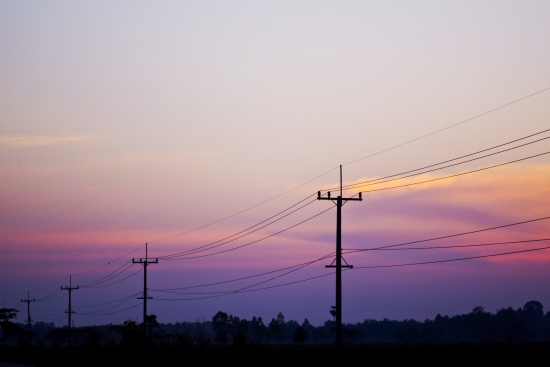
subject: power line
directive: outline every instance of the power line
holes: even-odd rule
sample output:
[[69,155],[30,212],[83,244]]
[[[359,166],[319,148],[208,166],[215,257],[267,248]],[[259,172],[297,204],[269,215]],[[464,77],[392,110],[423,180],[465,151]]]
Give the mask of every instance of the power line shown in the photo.
[[[81,287],[84,288],[97,288],[107,286],[109,285],[101,285],[123,274],[131,268],[133,264],[129,259],[128,261],[112,272],[102,277],[95,281],[86,284]],[[116,284],[117,282],[113,283],[110,284]]]
[[88,273],[99,269],[112,264],[113,263],[133,253],[145,246],[146,245],[140,245],[140,246],[125,254],[117,258],[95,268],[89,270],[74,274],[75,275],[80,275]]
[[460,245],[438,246],[416,247],[398,248],[373,248],[372,251],[395,251],[418,250],[446,249],[460,248],[481,247],[490,246],[505,245],[512,244],[529,243],[536,242],[549,241],[550,238],[544,238],[542,239],[538,239],[515,241],[498,242],[490,243],[475,244],[465,245]]
[[[547,137],[521,145],[479,157],[454,164],[425,171],[412,175],[403,176],[404,175],[440,165],[461,159],[484,152],[516,142],[549,131],[549,129],[528,136],[495,146],[458,157],[412,170],[379,178],[342,186],[345,190],[359,186],[363,187],[373,185],[389,182],[419,175],[462,164],[494,155],[529,145],[544,140],[549,139],[550,137]],[[321,191],[329,191],[338,189],[340,188],[332,188]],[[396,177],[398,176],[402,176],[404,177]]]
[[231,282],[239,280],[248,279],[287,270],[286,272],[265,280],[248,286],[233,290],[212,292],[177,292],[176,290],[188,289],[195,288],[199,288],[204,286],[194,286],[178,288],[164,289],[156,289],[150,291],[155,291],[164,293],[181,294],[214,294],[237,293],[242,292],[246,290],[282,277],[306,267],[310,265],[333,256],[333,252],[320,258],[307,262],[289,267],[261,274],[246,277],[235,280],[213,283],[205,286],[218,285]]
[[483,232],[499,229],[541,221],[545,220],[550,219],[550,215],[545,217],[537,218],[519,222],[512,223],[470,231],[464,232],[448,235],[440,236],[427,239],[406,242],[390,245],[381,246],[373,248],[353,249],[345,249],[343,253],[348,254],[358,252],[363,252],[367,251],[385,249],[426,242],[456,237],[466,235]]
[[498,107],[477,115],[446,127],[424,135],[419,137],[397,145],[391,147],[371,154],[355,160],[346,163],[343,165],[349,165],[368,158],[384,153],[409,144],[444,131],[478,118],[509,106],[534,96],[544,92],[550,89],[550,87],[543,89],[529,95],[505,104]]
[[[343,164],[344,166],[390,151],[409,144],[444,131],[473,120],[524,100],[544,92],[550,89],[550,87],[548,87],[518,99],[469,118],[419,137],[391,147]],[[285,194],[305,185],[338,169],[338,167],[335,167],[319,175],[296,186],[259,203],[220,219],[184,232],[154,240],[148,241],[148,243],[155,243],[187,234],[221,222],[250,210],[275,199]]]
[[[427,183],[451,178],[456,177],[487,170],[511,164],[530,159],[542,156],[550,153],[550,151],[523,158],[511,161],[482,168],[464,172],[460,173],[432,179],[422,181],[413,183],[405,184],[385,188],[366,190],[361,193],[366,193],[400,188],[418,185]],[[359,186],[353,188],[364,187],[369,185],[361,185]],[[343,190],[349,190],[348,188]]]
[[116,281],[112,282],[108,284],[93,286],[88,286],[85,288],[102,288],[107,287],[112,285],[117,284],[135,275],[141,271],[141,269],[139,269],[134,272],[123,278]]
[[54,301],[67,297],[67,294],[63,294],[60,296],[55,298],[45,299],[40,300],[42,299],[39,299],[36,301],[40,302],[49,302]]
[[102,306],[118,302],[123,300],[130,299],[141,293],[139,292],[137,292],[129,296],[119,299],[111,301],[98,304],[82,306],[83,305],[78,306],[81,308],[86,308]]
[[[256,224],[234,234],[208,244],[174,254],[159,256],[160,259],[169,259],[173,257],[177,257],[183,255],[197,253],[209,250],[218,247],[249,235],[269,226],[298,211],[309,205],[316,200],[312,200],[304,205],[291,212],[286,214],[283,216],[276,219],[271,222],[252,231],[249,230],[276,217],[285,212],[298,205],[308,199],[311,195],[286,209]],[[239,234],[243,234],[239,236]]]
[[134,298],[136,294],[133,295],[128,297],[127,297],[121,301],[112,306],[106,308],[96,312],[80,313],[78,313],[79,315],[90,316],[100,315],[104,313],[106,311],[111,310],[133,299],[133,296]]
[[204,299],[221,297],[230,295],[234,295],[242,293],[247,293],[259,291],[276,288],[292,285],[317,279],[328,276],[334,274],[331,272],[329,273],[320,275],[299,280],[276,285],[253,289],[249,289],[237,292],[233,291],[234,292],[227,292],[226,294],[209,296],[205,297],[187,298],[182,298],[178,299],[172,298],[167,299],[159,298],[155,298],[155,300],[160,301],[178,301],[199,300]]
[[115,314],[135,308],[141,305],[138,303],[134,305],[120,310],[107,313],[97,314],[86,314],[78,313],[79,315],[86,316],[103,316]]
[[[545,247],[530,249],[514,251],[502,253],[466,257],[431,261],[400,264],[385,265],[365,266],[354,266],[354,269],[365,269],[388,268],[410,266],[431,264],[475,259],[511,255],[521,253],[540,251],[550,249],[550,246]],[[332,275],[333,272],[311,277],[276,285],[253,289],[249,289],[241,291],[228,291],[223,294],[212,295],[203,297],[183,298],[154,298],[158,301],[187,301],[200,300],[212,298],[216,298],[231,295],[235,295],[241,293],[246,293],[278,288],[305,282]],[[345,269],[342,271],[348,271],[352,269]]]
[[202,255],[190,256],[185,256],[174,258],[165,258],[159,257],[160,259],[169,260],[173,260],[190,259],[207,257],[221,254],[236,250],[240,248],[246,247],[251,245],[265,240],[280,234],[298,226],[321,215],[330,210],[334,208],[332,207],[329,208],[314,215],[296,224],[259,239],[233,248],[212,253]]
[[36,301],[49,301],[50,299],[50,298],[54,297],[61,292],[61,289],[57,288],[52,292],[42,298],[40,298]]
[[385,265],[365,266],[357,266],[353,268],[362,269],[387,268],[400,267],[418,265],[422,265],[440,263],[468,260],[484,258],[502,256],[530,252],[545,250],[550,249],[550,246],[544,247],[507,252],[494,254],[473,256],[458,258],[439,260],[420,262],[400,264]]
[[275,199],[285,194],[305,185],[310,182],[314,181],[314,180],[323,176],[335,170],[337,168],[334,168],[318,176],[292,188],[266,200],[235,213],[225,217],[218,220],[190,230],[177,234],[159,239],[153,241],[149,241],[149,243],[154,243],[177,237],[205,228],[223,221],[243,213]]
[[303,266],[301,265],[311,264],[325,259],[331,257],[335,253],[330,253],[318,259],[295,265],[262,273],[223,281],[216,282],[198,285],[182,287],[161,289],[149,289],[152,291],[164,292],[189,289],[206,287],[224,284],[245,280],[263,276],[291,269]]
[[[62,314],[66,313],[63,311],[58,311],[56,312],[44,315],[37,317],[34,318],[36,319],[42,319],[55,315]],[[63,314],[62,319],[65,319],[65,317]]]

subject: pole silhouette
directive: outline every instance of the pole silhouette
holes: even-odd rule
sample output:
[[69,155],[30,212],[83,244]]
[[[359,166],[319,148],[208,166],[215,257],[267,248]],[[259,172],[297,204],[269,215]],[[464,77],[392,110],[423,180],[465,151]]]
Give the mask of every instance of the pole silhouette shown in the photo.
[[336,313],[335,317],[336,323],[336,366],[339,367],[341,365],[342,331],[342,276],[341,274],[342,268],[353,268],[353,266],[344,261],[346,265],[342,265],[341,227],[341,209],[344,203],[348,201],[362,201],[362,195],[360,192],[358,198],[342,198],[342,167],[340,164],[340,195],[336,198],[336,202],[330,195],[329,191],[326,197],[321,197],[321,191],[318,192],[318,200],[329,200],[336,204],[337,210],[336,239],[336,258],[331,264],[326,266],[328,268],[336,268],[336,304],[335,309]]
[[145,260],[141,259],[137,260],[132,258],[132,263],[138,263],[143,265],[144,271],[144,286],[142,296],[136,299],[143,299],[143,326],[145,338],[147,338],[147,328],[146,324],[147,316],[147,299],[152,299],[147,292],[147,266],[150,264],[158,264],[158,259],[151,261],[148,260],[148,246],[146,242],[146,255]]
[[30,300],[30,293],[28,290],[28,295],[27,299],[23,300],[22,298],[21,302],[23,303],[27,303],[27,319],[28,329],[29,345],[31,341],[31,322],[32,322],[30,310],[30,303],[36,301],[35,299]]
[[73,290],[78,290],[80,286],[72,287],[72,276],[70,276],[70,282],[69,286],[65,286],[65,287],[61,286],[61,290],[67,290],[68,292],[68,310],[64,312],[69,314],[68,315],[68,347],[72,346],[71,345],[71,329],[72,325],[71,320],[71,314],[75,312],[72,309],[72,302],[71,304],[72,299],[71,295]]

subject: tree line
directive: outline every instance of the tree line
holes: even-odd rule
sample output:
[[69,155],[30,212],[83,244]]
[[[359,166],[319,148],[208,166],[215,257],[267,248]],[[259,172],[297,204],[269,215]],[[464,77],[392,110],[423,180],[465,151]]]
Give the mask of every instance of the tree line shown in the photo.
[[[130,320],[117,324],[72,328],[69,335],[68,327],[57,327],[52,323],[34,322],[29,333],[26,325],[13,321],[19,312],[15,309],[2,308],[0,312],[0,343],[6,345],[62,346],[70,345],[113,346],[138,346],[146,343],[161,346],[191,346],[226,345],[243,346],[247,344],[331,344],[334,340],[335,320],[327,320],[322,325],[314,326],[306,318],[301,324],[294,320],[286,320],[282,312],[268,322],[264,322],[262,318],[254,316],[251,320],[244,319],[219,311],[209,320],[197,320],[193,322],[159,323],[155,315],[148,315],[144,324]],[[385,319],[381,320],[367,319],[362,322],[343,325],[343,341],[349,344],[374,343],[441,343],[464,342],[489,343],[496,342],[533,342],[550,340],[550,312],[544,313],[543,305],[537,301],[529,301],[522,308],[514,309],[510,307],[500,309],[494,314],[486,311],[480,306],[476,307],[469,313],[450,317],[437,314],[434,319],[419,321],[413,319],[397,320]]]

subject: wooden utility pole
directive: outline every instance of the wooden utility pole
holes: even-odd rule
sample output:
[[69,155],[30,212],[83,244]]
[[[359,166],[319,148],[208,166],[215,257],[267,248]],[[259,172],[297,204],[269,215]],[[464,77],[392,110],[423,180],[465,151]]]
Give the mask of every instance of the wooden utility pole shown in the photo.
[[342,276],[341,274],[342,268],[352,268],[353,266],[344,261],[346,265],[342,265],[341,227],[341,209],[344,203],[348,201],[362,201],[362,196],[360,192],[358,198],[342,198],[342,167],[340,164],[340,195],[336,198],[336,202],[330,195],[329,191],[327,197],[321,197],[321,191],[318,192],[318,200],[329,200],[336,204],[337,210],[336,241],[336,257],[332,264],[325,267],[330,268],[336,268],[336,305],[335,309],[336,313],[335,317],[336,321],[336,365],[337,367],[341,366],[342,330]]
[[27,316],[28,332],[28,339],[30,345],[32,339],[31,334],[31,325],[32,319],[31,321],[30,307],[30,303],[36,301],[35,299],[30,300],[30,293],[28,290],[28,295],[27,299],[23,300],[22,298],[21,302],[23,303],[27,303],[27,310],[28,318]]
[[146,324],[147,314],[147,299],[152,299],[147,292],[147,266],[150,264],[158,264],[158,259],[151,261],[148,260],[148,246],[146,242],[146,255],[145,260],[140,258],[139,261],[135,259],[132,259],[132,263],[138,263],[143,265],[144,269],[144,285],[142,297],[138,297],[138,299],[143,299],[143,326],[145,338],[147,338],[147,328]]
[[68,345],[70,348],[71,344],[71,329],[72,325],[71,320],[71,314],[75,312],[72,309],[72,299],[71,295],[73,290],[78,290],[80,286],[72,287],[72,276],[70,276],[70,282],[69,286],[65,286],[65,287],[61,286],[61,290],[67,290],[68,292],[68,310],[64,312],[69,314],[68,315]]

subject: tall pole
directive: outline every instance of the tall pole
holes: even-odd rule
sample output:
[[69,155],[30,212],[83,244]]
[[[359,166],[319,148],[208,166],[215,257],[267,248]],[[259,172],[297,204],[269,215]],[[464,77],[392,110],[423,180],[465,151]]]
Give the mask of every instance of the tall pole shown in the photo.
[[[362,196],[359,192],[359,198],[343,198],[342,175],[342,167],[340,164],[340,194],[336,199],[335,204],[337,208],[336,239],[336,257],[332,264],[325,267],[330,268],[336,268],[336,317],[336,367],[341,366],[342,344],[342,276],[341,274],[342,268],[353,268],[353,266],[348,264],[342,265],[341,227],[341,209],[344,203],[348,201],[362,201]],[[321,193],[319,190],[318,195],[318,200],[331,200],[334,204],[334,200],[330,196],[330,192],[328,192],[327,197],[321,197]]]
[[61,290],[67,290],[68,292],[68,310],[64,312],[69,314],[68,315],[68,345],[70,348],[71,344],[71,329],[72,325],[71,320],[71,314],[75,312],[72,309],[72,299],[71,295],[73,290],[78,290],[80,286],[72,287],[72,276],[70,276],[70,282],[69,286],[65,286],[65,287],[61,286]]
[[145,260],[140,258],[139,261],[135,259],[132,259],[132,263],[138,263],[143,265],[144,269],[144,278],[143,293],[141,297],[138,297],[138,299],[143,299],[143,327],[145,338],[147,338],[147,329],[146,325],[147,311],[147,299],[152,299],[147,292],[147,266],[150,264],[154,264],[158,263],[158,259],[151,261],[148,260],[148,245],[146,242],[146,255]]
[[30,307],[30,303],[35,301],[35,299],[30,300],[30,293],[28,290],[28,295],[27,299],[23,300],[22,298],[21,302],[26,303],[27,303],[27,307],[28,315],[27,319],[29,338],[29,342],[31,337],[31,335],[30,337],[31,329],[31,325],[32,319],[31,321]]

